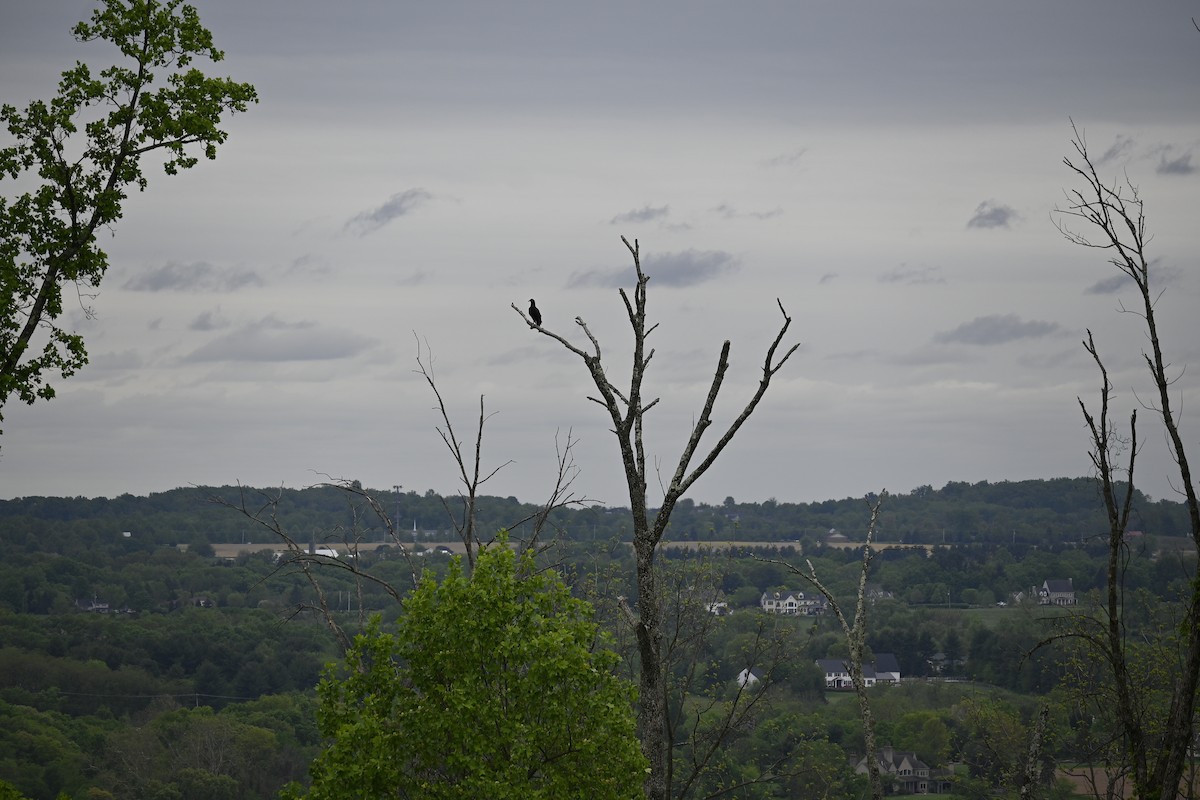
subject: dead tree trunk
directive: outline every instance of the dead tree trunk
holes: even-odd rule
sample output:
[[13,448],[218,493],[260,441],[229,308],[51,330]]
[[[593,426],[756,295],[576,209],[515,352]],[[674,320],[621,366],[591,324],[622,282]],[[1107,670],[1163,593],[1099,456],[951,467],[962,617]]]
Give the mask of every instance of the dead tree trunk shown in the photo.
[[[1137,709],[1139,688],[1127,671],[1119,576],[1119,556],[1125,545],[1125,533],[1133,487],[1133,465],[1137,454],[1136,417],[1131,415],[1129,440],[1121,441],[1108,426],[1108,402],[1111,385],[1090,333],[1084,345],[1101,370],[1103,379],[1100,418],[1093,418],[1080,400],[1092,439],[1092,458],[1100,480],[1110,524],[1105,652],[1118,698],[1118,721],[1129,752],[1136,796],[1144,800],[1175,800],[1193,739],[1197,686],[1200,681],[1200,562],[1196,569],[1180,623],[1183,642],[1177,657],[1179,672],[1161,732],[1148,728]],[[1092,235],[1078,233],[1059,223],[1059,229],[1074,244],[1109,251],[1109,262],[1133,282],[1138,294],[1138,308],[1131,311],[1143,319],[1150,350],[1142,352],[1154,385],[1154,400],[1147,406],[1161,422],[1181,481],[1177,489],[1183,495],[1194,540],[1200,548],[1200,506],[1170,394],[1172,381],[1161,346],[1155,312],[1160,293],[1152,289],[1142,200],[1133,184],[1110,186],[1100,179],[1080,131],[1075,127],[1073,144],[1081,163],[1064,158],[1065,165],[1083,181],[1083,189],[1069,191],[1067,208],[1059,209],[1060,216],[1084,221]],[[1123,497],[1119,485],[1119,469],[1112,463],[1117,449],[1127,445],[1130,452]]]
[[730,342],[724,341],[702,410],[683,449],[658,511],[651,517],[647,497],[647,481],[643,429],[645,414],[660,401],[656,398],[647,402],[643,395],[644,376],[655,351],[647,348],[647,339],[658,324],[647,324],[647,276],[641,268],[639,244],[621,237],[633,260],[637,279],[632,301],[624,288],[619,290],[634,337],[631,373],[627,390],[622,390],[606,375],[600,344],[581,317],[575,320],[590,342],[590,348],[578,348],[562,336],[530,320],[519,306],[512,306],[530,328],[553,339],[582,360],[599,395],[588,397],[608,413],[622,460],[631,509],[638,595],[634,607],[622,601],[623,613],[635,632],[640,660],[638,712],[639,735],[650,770],[644,786],[648,800],[667,800],[670,790],[671,760],[668,732],[667,684],[663,653],[663,611],[656,581],[655,558],[674,507],[695,481],[708,470],[757,407],[775,375],[800,345],[794,343],[781,356],[776,355],[792,320],[777,300],[784,320],[764,359],[758,387],[743,409],[706,452],[700,453],[700,441],[712,423],[712,412],[729,366]]

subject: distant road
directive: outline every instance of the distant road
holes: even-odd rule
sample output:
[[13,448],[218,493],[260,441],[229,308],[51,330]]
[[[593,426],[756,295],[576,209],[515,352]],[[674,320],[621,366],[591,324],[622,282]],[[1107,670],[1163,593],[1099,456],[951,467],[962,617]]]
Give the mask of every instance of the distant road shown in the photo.
[[[733,548],[774,548],[799,547],[799,543],[790,541],[743,541],[721,540],[717,541],[672,541],[663,543],[663,547],[669,549],[704,549],[723,550]],[[233,558],[243,552],[281,551],[285,549],[281,543],[221,543],[212,545],[216,556],[222,558]],[[465,549],[461,541],[442,541],[438,542],[420,542],[425,549],[444,547],[457,554],[463,554]],[[874,548],[878,550],[893,548],[918,548],[930,550],[944,545],[889,543],[875,543]],[[395,546],[389,542],[359,543],[358,551],[368,552],[384,546]],[[341,553],[349,549],[341,543],[319,542],[318,547],[334,549]],[[844,549],[861,547],[862,542],[837,542],[826,545]]]
[[[217,558],[234,558],[242,553],[270,552],[283,551],[287,548],[281,543],[220,543],[211,545]],[[466,550],[461,542],[422,542],[423,549],[432,549],[440,547],[445,547],[456,553],[462,554]],[[361,552],[373,551],[381,547],[395,545],[388,542],[359,543],[356,548]],[[323,549],[333,549],[340,553],[345,553],[350,549],[342,543],[319,542],[317,546]]]

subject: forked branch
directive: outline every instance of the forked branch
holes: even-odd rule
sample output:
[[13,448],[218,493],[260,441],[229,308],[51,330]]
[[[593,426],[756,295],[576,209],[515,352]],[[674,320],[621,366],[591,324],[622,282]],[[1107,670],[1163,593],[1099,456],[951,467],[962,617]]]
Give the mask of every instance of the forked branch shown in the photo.
[[480,396],[473,455],[468,456],[454,430],[451,418],[436,382],[431,351],[426,341],[424,350],[429,353],[428,366],[421,356],[421,343],[418,337],[417,372],[424,378],[437,400],[437,407],[442,419],[442,425],[435,427],[451,455],[459,474],[459,479],[463,487],[459,496],[462,508],[458,516],[446,505],[447,514],[465,548],[469,568],[473,570],[480,538],[476,529],[476,510],[480,487],[512,461],[507,461],[489,471],[486,475],[482,474],[482,445],[485,423],[492,416],[485,412],[484,397]]

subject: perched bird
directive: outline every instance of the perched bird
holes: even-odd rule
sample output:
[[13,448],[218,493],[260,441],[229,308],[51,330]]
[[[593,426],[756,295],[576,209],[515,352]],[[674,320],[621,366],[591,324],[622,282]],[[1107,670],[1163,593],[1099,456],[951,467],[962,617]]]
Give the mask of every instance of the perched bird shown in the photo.
[[542,316],[533,299],[530,299],[529,315],[536,326],[540,327],[542,323]]

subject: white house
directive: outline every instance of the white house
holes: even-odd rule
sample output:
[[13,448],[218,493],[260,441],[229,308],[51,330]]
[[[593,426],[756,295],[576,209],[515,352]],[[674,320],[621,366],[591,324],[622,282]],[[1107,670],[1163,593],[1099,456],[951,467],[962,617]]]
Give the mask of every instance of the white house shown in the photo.
[[751,668],[746,668],[739,673],[736,680],[739,687],[744,688],[756,684],[761,681],[759,677]]
[[[847,690],[854,686],[845,659],[818,659],[816,662],[819,669],[824,673],[826,689]],[[863,668],[865,685],[869,687],[874,686],[876,681],[873,666],[864,663]]]
[[[864,683],[868,688],[880,683],[901,683],[900,665],[893,653],[876,653],[874,663],[863,663]],[[826,688],[836,690],[848,690],[854,687],[846,660],[839,658],[828,658],[815,661],[824,674]]]
[[807,594],[800,591],[785,590],[772,592],[764,592],[760,599],[760,607],[767,613],[786,615],[800,615],[815,616],[823,614],[827,607],[827,602],[825,597],[819,593],[813,593]]

